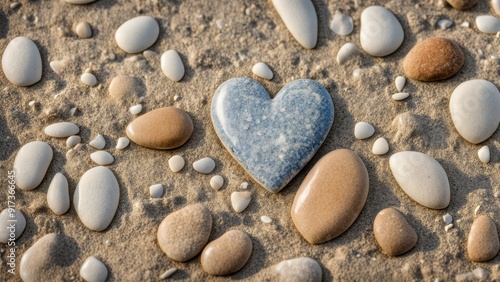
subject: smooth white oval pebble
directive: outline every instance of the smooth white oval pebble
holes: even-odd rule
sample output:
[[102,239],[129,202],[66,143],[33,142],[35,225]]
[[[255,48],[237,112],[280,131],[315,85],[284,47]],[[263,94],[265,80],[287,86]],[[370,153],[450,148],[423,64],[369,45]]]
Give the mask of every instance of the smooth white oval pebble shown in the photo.
[[391,96],[393,100],[398,101],[404,100],[405,99],[409,97],[409,93],[406,93],[402,92],[400,93],[396,93]]
[[164,188],[162,184],[155,184],[151,186],[150,185],[149,190],[150,194],[152,198],[160,198],[163,194]]
[[39,49],[31,39],[26,37],[16,37],[9,42],[3,53],[2,60],[2,69],[7,79],[12,83],[18,86],[29,86],[34,84],[40,80],[42,76],[42,62]]
[[81,142],[81,137],[77,135],[71,135],[73,136],[69,136],[66,141],[66,145],[68,148],[72,148],[77,145],[77,144]]
[[444,209],[449,205],[450,199],[450,188],[447,175],[441,165],[432,157],[423,153],[412,151],[404,151],[392,155],[389,161],[391,170],[393,175],[400,186],[407,195],[418,203],[429,208],[436,209]]
[[97,84],[97,80],[95,76],[93,74],[89,73],[85,72],[87,73],[82,74],[81,77],[81,82],[91,87],[95,86]]
[[100,134],[99,134],[88,144],[91,146],[95,148],[100,150],[104,148],[106,143],[104,137]]
[[171,268],[169,269],[163,273],[160,277],[160,279],[165,279],[169,277],[174,274],[177,270],[177,268]]
[[49,63],[50,66],[53,71],[58,74],[61,74],[63,70],[66,66],[66,60],[54,60]]
[[490,151],[489,147],[485,145],[486,146],[481,147],[478,151],[478,156],[481,162],[485,163],[489,163],[490,159]]
[[386,139],[382,137],[379,137],[374,143],[372,149],[373,154],[378,155],[382,155],[386,154],[389,150],[389,145]]
[[114,162],[114,160],[113,156],[109,153],[105,151],[97,151],[91,154],[90,153],[90,157],[96,164],[101,165],[108,165]]
[[185,161],[183,157],[179,155],[174,155],[168,160],[168,164],[171,171],[175,173],[181,171],[183,168],[185,164]]
[[155,43],[158,37],[159,33],[159,26],[156,20],[149,16],[138,16],[123,23],[117,30],[115,34],[115,39],[118,46],[123,50],[129,53],[138,53],[144,51]]
[[53,157],[53,150],[47,143],[40,141],[34,141],[24,145],[18,152],[15,158],[13,167],[15,172],[16,185],[23,190],[31,190],[37,187],[42,181],[45,175]]
[[[5,208],[0,214],[0,243],[6,243],[11,242],[19,238],[23,233],[26,226],[26,220],[24,216],[20,211],[13,209]],[[12,224],[16,224],[14,228],[12,228]],[[11,217],[11,211],[14,217]]]
[[262,62],[259,62],[253,66],[252,71],[255,75],[268,80],[272,80],[274,76],[274,75],[272,71],[268,66],[268,65]]
[[79,133],[79,128],[76,124],[68,122],[58,122],[60,123],[55,123],[48,126],[44,129],[44,133],[49,136],[59,138],[65,138]]
[[345,43],[339,50],[337,56],[337,63],[340,65],[344,64],[346,62],[355,55],[359,53],[359,51],[356,45],[352,43],[348,42],[350,43]]
[[120,137],[117,142],[117,144],[115,148],[120,150],[124,149],[130,144],[130,140],[126,137]]
[[143,108],[142,104],[139,104],[135,105],[129,108],[129,112],[134,115],[135,115],[139,114],[142,110]]
[[104,263],[95,257],[94,256],[90,256],[85,260],[80,269],[80,275],[85,281],[92,282],[104,282],[106,279],[108,275],[108,270]]
[[251,201],[251,192],[247,191],[236,191],[231,194],[231,203],[234,210],[239,213],[243,211],[247,208]]
[[64,2],[72,4],[86,4],[91,3],[96,1],[98,0],[64,0]]
[[364,10],[361,15],[361,25],[360,38],[361,46],[369,55],[381,57],[386,56],[396,51],[402,43],[404,38],[404,32],[401,25],[395,16],[390,11],[383,7],[379,6],[371,6]]
[[354,134],[357,139],[365,139],[371,137],[375,132],[375,128],[370,124],[366,122],[357,122],[354,129]]
[[477,144],[482,142],[489,138],[497,129],[500,123],[500,93],[494,84],[485,80],[478,79],[466,81],[460,84],[453,92],[450,99],[450,113],[455,127],[462,137],[473,144]]
[[478,28],[481,32],[491,34],[495,34],[500,31],[500,19],[493,16],[487,15],[484,15],[476,17],[476,24]]
[[263,215],[265,216],[261,216],[261,221],[267,224],[271,223],[272,221],[272,219],[267,216]]
[[315,47],[317,42],[318,24],[316,12],[313,3],[309,0],[272,0],[272,2],[279,15],[294,38],[304,47],[310,49]]
[[81,22],[80,22],[76,25],[75,30],[76,34],[81,38],[90,38],[92,35],[92,30],[90,24],[87,22],[83,21]]
[[177,82],[181,80],[185,74],[185,70],[184,65],[178,53],[174,50],[169,50],[162,54],[161,59],[161,68],[164,74],[170,79]]
[[404,87],[406,82],[406,78],[403,76],[398,76],[399,77],[396,77],[395,81],[396,89],[401,92]]
[[448,213],[443,216],[443,221],[447,224],[453,223],[452,222],[453,220],[451,215]]
[[118,183],[112,171],[105,167],[99,166],[86,171],[81,178],[74,193],[73,201],[77,214],[84,225],[90,229],[96,231],[101,231],[107,228],[111,222],[116,212],[118,206],[120,193]]
[[210,185],[214,190],[218,191],[223,186],[224,182],[224,181],[223,177],[219,175],[214,175],[210,180]]
[[193,164],[193,167],[196,171],[204,174],[208,174],[212,172],[215,168],[215,161],[212,159],[208,157],[195,161]]
[[48,189],[47,194],[47,202],[49,207],[55,214],[60,215],[64,214],[69,210],[70,206],[70,198],[69,193],[68,182],[65,176],[61,173],[57,173],[53,178]]
[[491,0],[491,5],[494,10],[498,16],[499,14],[500,16],[500,0]]
[[345,14],[344,14],[337,10],[335,13],[334,17],[330,24],[330,29],[335,33],[342,36],[349,35],[353,30],[353,21],[351,17]]

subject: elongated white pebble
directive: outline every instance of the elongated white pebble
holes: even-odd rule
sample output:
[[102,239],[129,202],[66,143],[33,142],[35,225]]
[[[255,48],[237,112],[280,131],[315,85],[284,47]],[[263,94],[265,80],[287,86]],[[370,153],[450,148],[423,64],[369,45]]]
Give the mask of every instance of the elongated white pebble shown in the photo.
[[338,11],[336,11],[333,19],[330,24],[330,29],[335,33],[342,36],[349,35],[353,30],[353,21],[351,17]]
[[185,74],[185,70],[184,65],[178,53],[174,50],[169,50],[162,54],[161,59],[161,68],[164,74],[170,79],[177,82],[181,80]]
[[142,110],[143,107],[142,104],[139,104],[135,105],[129,108],[129,112],[134,115],[135,115],[139,114]]
[[374,134],[375,130],[375,128],[370,124],[366,122],[357,122],[354,129],[354,134],[357,139],[365,139],[370,137]]
[[311,49],[315,47],[317,42],[318,24],[316,10],[311,0],[272,0],[273,5],[289,31],[296,40],[304,47],[308,49]]
[[120,150],[124,149],[130,144],[130,140],[126,137],[120,137],[117,142],[117,144],[115,148]]
[[477,27],[481,32],[491,34],[495,34],[500,31],[500,19],[493,16],[487,15],[482,15],[477,17],[476,18],[476,23]]
[[348,42],[350,43],[345,43],[339,50],[336,58],[339,65],[341,65],[345,63],[351,58],[355,55],[359,53],[359,50],[355,44]]
[[115,40],[117,44],[120,48],[126,52],[131,53],[138,53],[144,51],[155,43],[158,37],[159,33],[159,26],[157,21],[153,18],[149,16],[138,16],[127,21],[120,26],[117,30],[115,34]]
[[81,137],[77,135],[71,135],[73,136],[69,136],[66,141],[66,145],[68,148],[72,148],[76,146],[77,144],[81,142]]
[[204,174],[208,174],[212,172],[215,168],[215,161],[212,159],[208,157],[195,161],[193,164],[193,167],[196,171]]
[[[12,210],[8,208],[6,208],[0,212],[0,243],[7,244],[12,235],[17,240],[22,234],[26,226],[26,220],[22,212],[16,209]],[[13,230],[8,227],[12,224],[11,220],[15,220],[16,225],[14,230]],[[14,231],[13,234],[10,231]]]
[[488,146],[486,145],[482,147],[478,150],[478,156],[481,162],[486,163],[488,163],[490,160],[490,150]]
[[214,190],[218,191],[223,186],[224,182],[224,181],[223,177],[219,175],[214,175],[210,180],[210,185]]
[[108,275],[108,270],[104,263],[95,257],[94,256],[90,256],[85,260],[80,269],[80,275],[85,281],[92,282],[104,282],[106,279]]
[[253,74],[260,77],[268,80],[272,80],[274,76],[273,72],[272,71],[268,66],[268,65],[262,62],[258,62],[260,63],[255,64],[252,69]]
[[185,161],[183,157],[179,155],[174,155],[168,160],[168,164],[171,171],[175,173],[181,171],[185,165]]
[[65,176],[61,173],[57,173],[52,180],[49,186],[47,193],[47,202],[49,207],[55,214],[60,215],[64,214],[69,210],[70,204],[70,198],[69,193],[68,182]]
[[399,77],[396,77],[395,81],[396,89],[401,92],[404,87],[406,82],[406,78],[403,76],[398,76]]
[[109,153],[105,151],[96,151],[90,155],[91,158],[96,164],[101,165],[108,165],[114,162],[114,160],[113,156]]
[[239,213],[243,211],[247,208],[251,201],[251,192],[247,191],[236,191],[231,194],[231,203],[234,210]]
[[167,278],[174,274],[177,270],[177,268],[171,268],[169,269],[163,273],[160,277],[161,280],[162,278],[162,280]]
[[261,221],[267,224],[268,224],[272,223],[272,219],[267,216],[263,215],[265,216],[261,216]]
[[81,38],[90,38],[92,35],[92,30],[90,24],[87,22],[83,21],[81,22],[80,22],[76,25],[75,30],[76,34]]
[[91,146],[95,148],[100,150],[104,148],[106,143],[104,137],[100,134],[99,134],[88,144]]
[[404,100],[405,99],[409,97],[409,93],[399,92],[401,93],[396,93],[391,96],[393,100],[398,101]]
[[29,86],[34,84],[40,80],[42,76],[42,62],[40,53],[38,48],[30,38],[26,37],[16,37],[9,42],[3,53],[2,60],[2,68],[6,78],[12,83],[18,86]]
[[164,189],[163,185],[161,184],[155,184],[151,186],[150,185],[149,190],[150,194],[152,198],[159,198],[163,195]]
[[494,10],[498,16],[499,14],[500,16],[500,0],[491,0],[491,5]]
[[49,63],[50,66],[53,71],[58,74],[61,74],[63,70],[66,66],[66,60],[54,60]]
[[447,214],[443,216],[443,221],[447,224],[448,224],[452,223],[453,219],[451,215],[448,212]]
[[97,84],[97,80],[95,76],[93,74],[89,73],[85,72],[87,73],[82,74],[81,78],[81,82],[91,87],[95,86]]
[[65,138],[75,134],[79,133],[79,128],[76,124],[68,122],[58,122],[60,123],[55,123],[48,126],[44,129],[44,133],[49,136],[59,138]]
[[374,142],[372,150],[373,154],[378,155],[382,155],[386,154],[389,150],[389,145],[386,139],[382,137],[380,137]]

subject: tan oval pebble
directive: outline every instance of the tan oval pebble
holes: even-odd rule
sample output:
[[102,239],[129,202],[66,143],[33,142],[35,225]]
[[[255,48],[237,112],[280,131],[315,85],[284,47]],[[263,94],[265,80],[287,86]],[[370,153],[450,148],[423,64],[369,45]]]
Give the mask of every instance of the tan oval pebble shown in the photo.
[[494,222],[491,218],[486,215],[482,215],[475,219],[472,225],[470,232],[468,236],[467,248],[467,252],[470,260],[478,262],[483,262],[488,261],[494,258],[498,253],[500,249],[499,234],[498,236],[497,228]]
[[416,44],[406,56],[403,62],[403,66],[406,76],[412,79],[423,81],[434,81],[448,78],[456,74],[464,64],[465,58],[460,46],[452,40],[440,37],[433,37],[425,40]]
[[477,4],[478,0],[446,0],[452,7],[458,10],[466,10],[471,8]]
[[142,93],[142,89],[139,83],[136,78],[125,75],[120,75],[113,78],[109,86],[108,90],[109,94],[115,103],[122,105],[127,105],[127,106],[135,104],[138,102],[138,98]]
[[166,107],[151,111],[139,117],[130,123],[127,128],[126,131],[128,138],[137,144],[146,147],[156,149],[172,149],[182,146],[190,137],[193,131],[193,124],[189,115],[181,109],[173,107]]
[[375,238],[385,254],[392,256],[397,256],[406,253],[416,245],[418,238],[417,234],[413,228],[399,211],[393,208],[386,208],[378,213],[374,221],[373,230]]
[[205,247],[201,255],[201,263],[204,271],[211,275],[226,275],[234,273],[240,270],[248,261],[251,255],[253,246],[250,238],[245,232],[238,230],[230,230],[222,235],[222,236],[211,242]]
[[307,175],[296,194],[292,207],[291,214],[294,224],[305,239],[312,244],[319,244],[331,240],[344,232],[352,225],[364,206],[368,195],[369,181],[367,170],[361,159],[353,151],[346,149],[340,149],[331,152],[319,160]]
[[161,223],[158,229],[157,238],[159,246],[168,257],[174,260],[183,262],[191,259],[201,252],[207,243],[212,229],[212,216],[209,210],[204,206],[200,204],[189,205],[179,210],[168,215]]
[[80,22],[76,25],[75,30],[76,34],[81,38],[90,38],[92,35],[92,30],[90,24],[87,22],[83,21],[81,22]]

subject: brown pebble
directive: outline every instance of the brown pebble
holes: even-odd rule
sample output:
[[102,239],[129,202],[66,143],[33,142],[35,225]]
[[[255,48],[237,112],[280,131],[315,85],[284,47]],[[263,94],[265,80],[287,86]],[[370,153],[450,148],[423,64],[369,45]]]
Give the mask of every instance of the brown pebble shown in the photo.
[[378,213],[374,221],[373,228],[375,238],[382,249],[383,252],[390,256],[396,256],[401,255],[409,251],[416,245],[418,238],[417,234],[413,228],[399,211],[393,208],[386,208]]
[[179,147],[186,143],[192,134],[193,130],[193,124],[189,115],[181,109],[173,107],[166,107],[151,111],[139,117],[133,121],[127,126],[126,133],[129,139],[135,143],[142,146],[155,149],[171,149]]
[[215,240],[209,243],[204,249],[201,255],[201,263],[205,272],[211,275],[226,275],[234,273],[240,270],[248,261],[251,255],[253,246],[250,238],[245,232],[238,230],[230,230]]
[[412,48],[406,56],[403,63],[404,72],[409,78],[422,81],[433,81],[446,79],[456,74],[461,68],[464,65],[465,59],[464,55],[459,45],[453,41],[449,39],[438,37],[430,38],[418,43]]
[[136,78],[125,75],[120,75],[113,78],[109,86],[109,94],[115,103],[119,105],[123,105],[130,106],[136,104],[138,101],[138,97],[142,94],[142,90]]
[[491,218],[486,215],[482,215],[475,219],[472,225],[471,230],[468,237],[467,248],[468,255],[471,261],[482,262],[488,261],[494,258],[500,250],[500,246],[499,237],[496,226],[494,222]]
[[471,8],[477,4],[478,0],[446,0],[452,7],[458,10],[466,10]]
[[212,229],[212,217],[210,212],[207,208],[200,204],[189,205],[179,210],[168,215],[161,223],[158,229],[157,236],[159,246],[168,257],[174,260],[182,262],[187,261],[191,259],[201,252],[207,243]]
[[305,239],[312,244],[319,244],[331,240],[344,232],[352,225],[364,206],[368,195],[369,181],[367,170],[361,159],[353,151],[346,149],[340,149],[329,153],[319,160],[307,175],[297,192],[292,207],[291,214],[294,224]]

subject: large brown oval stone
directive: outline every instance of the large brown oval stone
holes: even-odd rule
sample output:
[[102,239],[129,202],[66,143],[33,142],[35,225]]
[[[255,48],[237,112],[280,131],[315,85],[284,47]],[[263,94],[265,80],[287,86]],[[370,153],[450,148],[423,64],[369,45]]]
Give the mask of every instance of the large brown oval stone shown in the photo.
[[166,107],[151,111],[141,116],[133,121],[127,126],[126,133],[130,140],[139,145],[150,148],[157,149],[172,149],[182,146],[191,137],[193,130],[193,124],[189,115],[181,109],[173,107]]
[[412,249],[416,245],[418,238],[417,234],[413,228],[399,211],[393,208],[386,208],[378,213],[374,221],[373,228],[375,238],[385,254],[392,256],[397,256],[405,253]]
[[472,225],[471,230],[468,237],[467,248],[468,255],[471,261],[482,262],[488,261],[494,258],[500,250],[500,246],[499,237],[496,226],[494,222],[491,218],[486,215],[482,215],[475,219]]
[[292,220],[299,231],[306,240],[313,244],[319,244],[330,240],[338,236],[347,230],[359,215],[367,199],[369,184],[367,169],[362,161],[353,151],[346,149],[340,149],[329,153],[319,160],[307,175],[300,187],[294,199],[291,211]]
[[438,37],[434,37],[425,40],[416,44],[405,57],[403,64],[404,72],[409,78],[422,81],[434,81],[448,78],[456,74],[464,64],[465,60],[464,54],[458,44],[449,39]]

